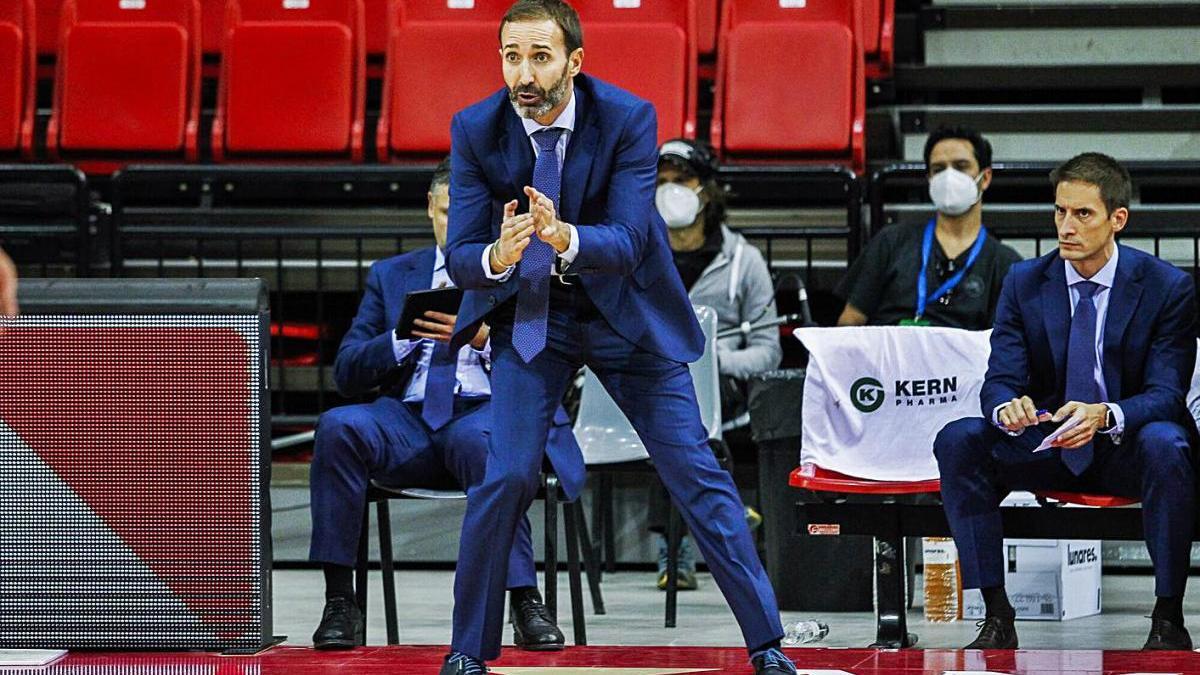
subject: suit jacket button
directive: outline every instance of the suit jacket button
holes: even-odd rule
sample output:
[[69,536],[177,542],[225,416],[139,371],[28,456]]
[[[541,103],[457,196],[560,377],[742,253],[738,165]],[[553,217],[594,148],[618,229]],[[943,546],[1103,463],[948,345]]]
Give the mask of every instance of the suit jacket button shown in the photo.
[[488,296],[488,301],[489,305],[494,306],[496,303],[496,298],[493,294]]

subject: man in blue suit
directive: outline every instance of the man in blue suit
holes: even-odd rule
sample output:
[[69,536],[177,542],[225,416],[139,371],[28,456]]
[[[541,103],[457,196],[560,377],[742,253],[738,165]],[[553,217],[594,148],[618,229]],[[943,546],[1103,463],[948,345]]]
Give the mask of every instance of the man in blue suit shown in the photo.
[[[1141,500],[1146,541],[1155,569],[1155,605],[1145,649],[1192,649],[1192,642],[1183,622],[1182,603],[1194,527],[1195,489],[1192,454],[1197,438],[1184,402],[1196,356],[1195,293],[1190,277],[1172,265],[1114,241],[1128,221],[1132,187],[1128,171],[1109,156],[1086,152],[1053,170],[1058,251],[1014,265],[1004,281],[991,340],[991,358],[981,394],[983,418],[963,418],[944,427],[935,442],[945,512],[959,551],[964,587],[981,589],[987,607],[978,638],[966,648],[1017,648],[1013,611],[1004,590],[1000,503],[1010,490],[1060,490],[1114,494]],[[1057,426],[1068,429],[1045,451],[1034,451]]]
[[[535,496],[545,440],[557,404],[578,367],[591,367],[636,429],[735,614],[758,673],[795,673],[794,668],[778,649],[782,632],[773,591],[755,551],[732,478],[718,466],[708,446],[687,364],[701,356],[705,342],[673,262],[665,225],[654,208],[657,157],[655,108],[618,88],[582,74],[583,37],[577,13],[562,0],[518,0],[500,24],[500,57],[507,88],[459,112],[452,121],[451,203],[447,257],[451,277],[465,292],[452,345],[464,344],[485,318],[492,327],[493,421],[487,476],[469,497],[455,583],[454,634],[442,675],[480,673],[500,652],[506,556],[521,515]],[[560,474],[582,465],[582,457],[550,458]]]
[[[335,378],[340,393],[351,398],[379,388],[382,394],[372,403],[334,408],[323,414],[318,422],[311,473],[311,501],[313,532],[310,559],[323,564],[326,582],[326,603],[322,619],[312,639],[317,649],[351,648],[363,643],[363,618],[355,602],[352,578],[367,490],[372,479],[387,485],[407,487],[458,485],[469,493],[484,479],[490,421],[490,350],[487,326],[477,326],[468,345],[452,350],[448,345],[456,317],[432,312],[418,322],[417,340],[399,339],[394,332],[407,292],[449,285],[443,254],[449,198],[449,164],[445,160],[435,171],[428,196],[428,209],[437,245],[379,261],[371,267],[359,311],[341,345],[335,362]],[[505,586],[510,590],[515,644],[528,650],[561,650],[564,636],[550,619],[537,590],[529,523],[521,514],[514,544],[505,550],[509,563]],[[551,453],[578,454],[579,450],[563,412],[550,436]]]

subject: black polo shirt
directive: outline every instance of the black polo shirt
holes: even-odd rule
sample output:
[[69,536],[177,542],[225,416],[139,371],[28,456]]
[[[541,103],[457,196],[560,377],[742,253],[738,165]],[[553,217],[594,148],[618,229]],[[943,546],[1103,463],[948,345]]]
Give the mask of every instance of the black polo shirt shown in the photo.
[[[867,316],[869,325],[895,325],[916,315],[917,279],[921,266],[923,238],[926,222],[888,226],[873,237],[837,289],[838,295]],[[928,303],[924,318],[935,326],[982,330],[991,329],[1003,279],[1010,266],[1021,259],[1017,252],[995,239],[989,233],[980,254],[967,274],[954,289],[937,301]],[[948,279],[964,266],[970,253],[970,247],[953,260],[949,260],[935,238],[926,275],[928,292],[930,296]]]

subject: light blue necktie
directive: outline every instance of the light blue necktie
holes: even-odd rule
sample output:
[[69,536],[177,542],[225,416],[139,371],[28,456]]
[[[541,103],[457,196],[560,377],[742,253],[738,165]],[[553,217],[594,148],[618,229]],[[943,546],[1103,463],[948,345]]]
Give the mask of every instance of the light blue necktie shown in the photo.
[[[527,363],[542,352],[546,345],[550,272],[556,253],[552,247],[534,234],[519,263],[519,286],[512,338],[512,344],[518,355]],[[561,178],[556,151],[557,142],[565,129],[559,128],[549,128],[535,132],[532,136],[538,147],[538,155],[535,163],[532,182],[533,187],[553,201],[557,213],[559,203]]]

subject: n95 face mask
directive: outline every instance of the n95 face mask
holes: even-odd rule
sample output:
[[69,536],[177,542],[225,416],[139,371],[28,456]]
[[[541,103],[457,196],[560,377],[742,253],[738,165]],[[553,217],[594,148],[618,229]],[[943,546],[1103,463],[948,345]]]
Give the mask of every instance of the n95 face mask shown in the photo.
[[702,208],[698,195],[701,188],[691,189],[679,184],[667,182],[657,187],[655,200],[656,208],[670,229],[677,229],[691,226]]
[[983,174],[973,179],[965,173],[952,168],[947,168],[937,174],[930,180],[929,189],[930,197],[938,211],[948,216],[957,216],[967,212],[981,197],[981,193],[978,187],[978,183]]

